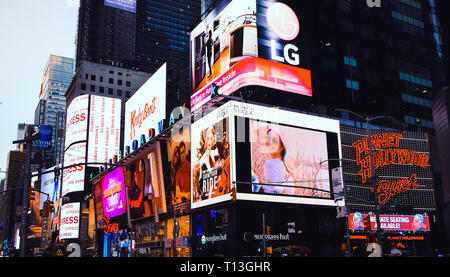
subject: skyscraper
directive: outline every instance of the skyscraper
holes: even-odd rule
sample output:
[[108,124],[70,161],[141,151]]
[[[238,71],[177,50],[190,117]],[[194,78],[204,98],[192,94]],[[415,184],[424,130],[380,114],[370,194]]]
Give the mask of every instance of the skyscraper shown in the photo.
[[53,55],[50,55],[42,77],[39,101],[35,113],[35,124],[46,125],[51,126],[53,130],[52,135],[52,149],[46,152],[43,158],[50,161],[57,164],[61,162],[60,155],[63,150],[63,133],[60,131],[64,129],[65,98],[65,94],[71,82],[74,68],[74,60],[70,58]]

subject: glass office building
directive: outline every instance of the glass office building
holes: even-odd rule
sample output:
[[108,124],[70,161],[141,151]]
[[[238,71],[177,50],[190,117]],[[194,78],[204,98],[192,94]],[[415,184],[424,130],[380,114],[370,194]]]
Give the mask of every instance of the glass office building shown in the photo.
[[41,87],[38,104],[35,113],[35,124],[46,125],[52,126],[52,149],[45,152],[43,158],[47,161],[47,165],[61,162],[61,154],[63,150],[64,127],[65,117],[64,116],[66,105],[65,93],[72,80],[74,67],[74,60],[70,58],[53,55],[50,55],[41,80]]

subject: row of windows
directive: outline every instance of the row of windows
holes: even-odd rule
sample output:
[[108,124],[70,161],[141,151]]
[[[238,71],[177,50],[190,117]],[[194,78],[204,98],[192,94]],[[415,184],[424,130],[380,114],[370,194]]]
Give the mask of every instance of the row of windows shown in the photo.
[[[123,80],[119,79],[117,79],[117,85],[123,85]],[[114,84],[114,80],[113,78],[109,78],[108,80],[109,84]],[[91,75],[90,80],[95,81],[96,81],[96,75]],[[125,83],[127,87],[131,87],[131,83],[130,81],[126,81]],[[104,80],[103,76],[100,76],[99,79],[100,82],[103,82]],[[85,77],[86,80],[89,80],[89,74],[86,74]],[[130,74],[127,74],[127,78],[128,76]]]
[[400,78],[402,80],[414,83],[415,84],[421,85],[432,88],[432,81],[427,79],[418,77],[411,74],[406,73],[402,72],[399,72]]
[[422,7],[420,3],[414,0],[397,0],[402,3],[418,9],[421,9]]
[[357,67],[357,63],[356,59],[352,57],[344,56],[344,64],[347,65],[354,67]]
[[433,123],[432,121],[418,118],[406,115],[405,116],[405,122],[408,124],[412,125],[416,125],[420,124],[421,128],[422,127],[433,129]]
[[432,101],[428,99],[426,99],[403,93],[402,96],[402,100],[406,102],[410,103],[427,107],[431,108],[432,106]]
[[358,90],[359,90],[359,82],[357,81],[352,80],[348,79],[346,79],[346,87],[351,89]]
[[405,23],[411,24],[422,29],[424,28],[424,22],[420,20],[407,16],[395,11],[392,11],[392,17]]
[[[96,90],[96,86],[94,85],[90,85],[89,90],[91,92],[97,92]],[[99,88],[98,92],[101,93],[105,93],[105,87],[101,86],[97,87]],[[87,86],[85,83],[81,83],[81,90],[85,91],[87,90]],[[123,95],[123,91],[119,89],[116,91],[116,95],[122,97]],[[112,88],[107,88],[108,90],[108,94],[110,95],[114,95],[114,89]],[[126,90],[125,95],[127,98],[131,97],[131,92]]]

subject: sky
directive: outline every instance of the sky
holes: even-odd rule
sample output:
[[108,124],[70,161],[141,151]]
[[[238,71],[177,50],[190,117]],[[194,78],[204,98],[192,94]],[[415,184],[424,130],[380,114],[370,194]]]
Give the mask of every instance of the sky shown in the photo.
[[[7,156],[9,151],[17,147],[11,143],[17,139],[17,128],[19,123],[34,123],[34,114],[39,98],[41,79],[50,54],[72,58],[75,58],[75,43],[79,0],[20,0],[8,1],[2,0],[0,11],[0,142],[0,171],[7,171]],[[0,179],[6,175],[0,172]]]

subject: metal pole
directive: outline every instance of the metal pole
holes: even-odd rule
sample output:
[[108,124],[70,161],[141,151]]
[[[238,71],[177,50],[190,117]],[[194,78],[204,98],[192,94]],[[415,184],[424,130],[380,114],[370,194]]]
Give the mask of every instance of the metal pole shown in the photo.
[[368,140],[368,144],[370,159],[371,171],[370,178],[372,189],[373,187],[374,199],[375,206],[376,222],[377,226],[376,231],[377,242],[380,246],[382,251],[381,236],[381,229],[379,209],[377,190],[376,183],[376,177],[373,156],[373,152],[371,140],[371,133],[369,125],[371,119],[367,118],[366,121],[366,131]]
[[28,207],[29,201],[28,196],[29,198],[30,174],[30,160],[32,143],[31,138],[31,133],[32,129],[27,125],[25,134],[26,146],[26,156],[24,168],[24,177],[23,188],[22,207],[21,225],[20,248],[20,256],[25,257],[26,246],[27,232],[28,227],[27,225]]
[[266,230],[265,217],[265,213],[262,213],[262,217],[263,231],[263,257],[266,257]]

